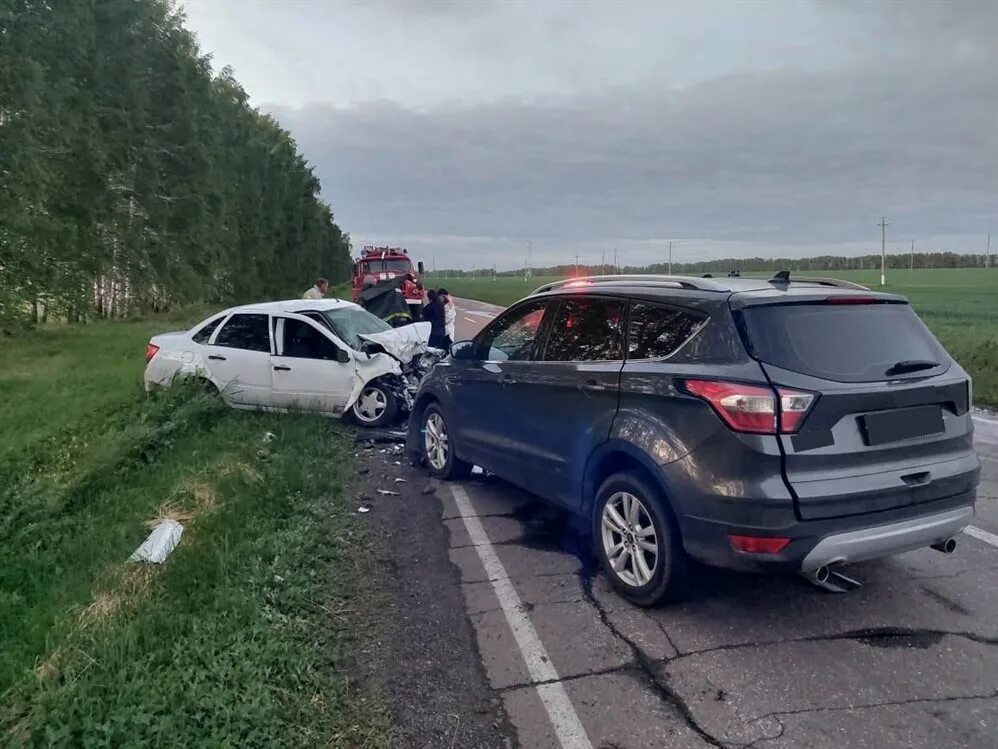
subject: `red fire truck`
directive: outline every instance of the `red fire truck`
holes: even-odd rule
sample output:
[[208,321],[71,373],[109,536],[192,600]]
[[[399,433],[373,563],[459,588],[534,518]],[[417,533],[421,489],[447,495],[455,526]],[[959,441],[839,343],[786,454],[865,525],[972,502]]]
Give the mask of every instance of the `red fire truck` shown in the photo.
[[[416,281],[423,272],[423,263],[419,261],[417,270],[414,266],[406,248],[364,246],[360,257],[355,260],[352,283],[352,290],[354,302],[364,288],[411,273]],[[418,292],[407,296],[406,301],[413,304],[422,304],[422,294]]]

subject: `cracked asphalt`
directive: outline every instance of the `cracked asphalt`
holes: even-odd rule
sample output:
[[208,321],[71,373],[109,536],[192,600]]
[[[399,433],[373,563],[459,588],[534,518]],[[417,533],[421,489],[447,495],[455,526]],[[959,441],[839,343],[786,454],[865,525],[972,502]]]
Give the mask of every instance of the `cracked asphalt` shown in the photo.
[[[846,594],[830,594],[796,577],[760,576],[696,567],[689,597],[681,604],[650,610],[638,609],[618,597],[598,570],[585,535],[569,517],[493,477],[480,476],[460,484],[468,504],[456,502],[453,484],[439,484],[404,501],[437,502],[447,550],[454,577],[438,584],[461,595],[448,594],[457,632],[473,631],[474,645],[462,645],[478,663],[463,678],[480,680],[478,702],[494,696],[496,732],[439,737],[460,746],[587,747],[888,747],[893,746],[998,747],[998,548],[985,539],[998,531],[998,422],[982,417],[977,424],[977,443],[984,465],[975,526],[985,532],[982,538],[963,535],[953,556],[926,549],[848,568],[864,587]],[[524,654],[535,639],[556,678],[539,680]],[[572,716],[565,717],[564,701],[552,712],[551,695],[565,695]],[[459,300],[459,311],[473,304],[485,323],[489,306]],[[510,585],[496,586],[496,568]],[[455,636],[455,647],[472,635]],[[468,532],[479,525],[484,537]]]
[[[597,569],[584,536],[568,517],[497,479],[482,477],[462,485],[547,654],[593,747],[698,746],[739,747],[882,747],[889,746],[980,747],[998,745],[998,596],[995,589],[998,548],[966,536],[951,557],[927,549],[850,568],[864,587],[842,596],[825,592],[796,577],[765,577],[697,567],[690,597],[682,604],[651,610],[637,609],[617,596]],[[490,688],[502,696],[504,707],[523,747],[561,746],[486,572],[447,484],[437,489],[448,534],[450,560],[459,570],[464,601]],[[977,525],[998,532],[993,500],[982,500]],[[998,471],[987,467],[983,494],[998,487]]]

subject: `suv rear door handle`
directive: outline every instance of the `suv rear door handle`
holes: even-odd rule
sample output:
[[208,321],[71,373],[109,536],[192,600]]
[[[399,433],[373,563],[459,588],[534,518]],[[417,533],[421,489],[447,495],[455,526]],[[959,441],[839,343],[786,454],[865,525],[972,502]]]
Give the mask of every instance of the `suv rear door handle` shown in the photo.
[[594,391],[598,392],[608,390],[607,386],[601,383],[594,379],[590,379],[585,382],[582,386],[583,389],[590,391]]
[[516,384],[516,379],[510,375],[506,374],[501,379],[500,384],[504,386]]
[[291,371],[291,367],[284,365],[276,365],[272,367],[276,371]]
[[225,361],[226,357],[218,355],[209,355],[208,358],[210,360],[218,360]]

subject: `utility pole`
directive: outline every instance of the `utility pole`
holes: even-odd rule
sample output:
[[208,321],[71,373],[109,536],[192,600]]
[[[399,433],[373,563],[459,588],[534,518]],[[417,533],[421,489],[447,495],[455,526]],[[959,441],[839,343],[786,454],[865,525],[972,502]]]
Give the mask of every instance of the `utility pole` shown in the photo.
[[617,274],[618,270],[616,269],[618,268],[617,263],[617,249],[613,249],[613,270],[614,274]]
[[600,275],[606,275],[605,261],[606,259],[606,253],[605,248],[602,252],[601,259]]
[[886,286],[886,228],[889,224],[886,222],[886,218],[882,216],[881,221],[878,225],[882,231],[882,257],[881,280],[881,286]]
[[575,256],[575,273],[576,277],[580,276],[579,260],[579,256],[577,253]]
[[527,255],[525,267],[524,272],[524,278],[525,280],[531,277],[531,270],[532,244],[531,240],[527,240]]
[[990,262],[990,254],[991,236],[990,231],[987,236],[987,246],[985,260],[985,269],[989,268]]
[[673,243],[670,239],[669,244],[669,275],[672,275],[673,271],[673,257],[672,253],[673,247]]
[[910,266],[910,270],[913,270],[914,254],[914,246],[915,242],[913,238],[911,241],[911,253]]

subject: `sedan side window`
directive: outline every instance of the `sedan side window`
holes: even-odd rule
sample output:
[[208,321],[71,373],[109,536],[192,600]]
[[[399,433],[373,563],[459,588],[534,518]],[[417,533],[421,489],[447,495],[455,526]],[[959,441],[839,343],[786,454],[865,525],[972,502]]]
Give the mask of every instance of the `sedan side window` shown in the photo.
[[579,297],[564,300],[559,306],[554,318],[544,355],[544,361],[617,361],[623,359],[624,325],[624,313],[625,303],[621,300]]
[[283,328],[284,332],[283,343],[283,356],[288,357],[337,361],[338,348],[333,342],[314,327],[303,321],[285,318]]
[[631,307],[629,320],[628,341],[628,359],[648,359],[665,358],[672,354],[704,326],[706,321],[704,317],[685,311],[646,303],[634,302]]
[[476,349],[485,360],[492,361],[521,361],[533,358],[535,346],[545,313],[546,302],[540,301],[521,306],[505,315],[483,333],[482,337],[476,342]]
[[192,337],[193,341],[200,344],[207,344],[215,330],[227,316],[223,313],[210,321],[202,327]]
[[271,349],[267,314],[250,314],[243,313],[232,315],[219,332],[214,345],[225,347],[269,353]]

